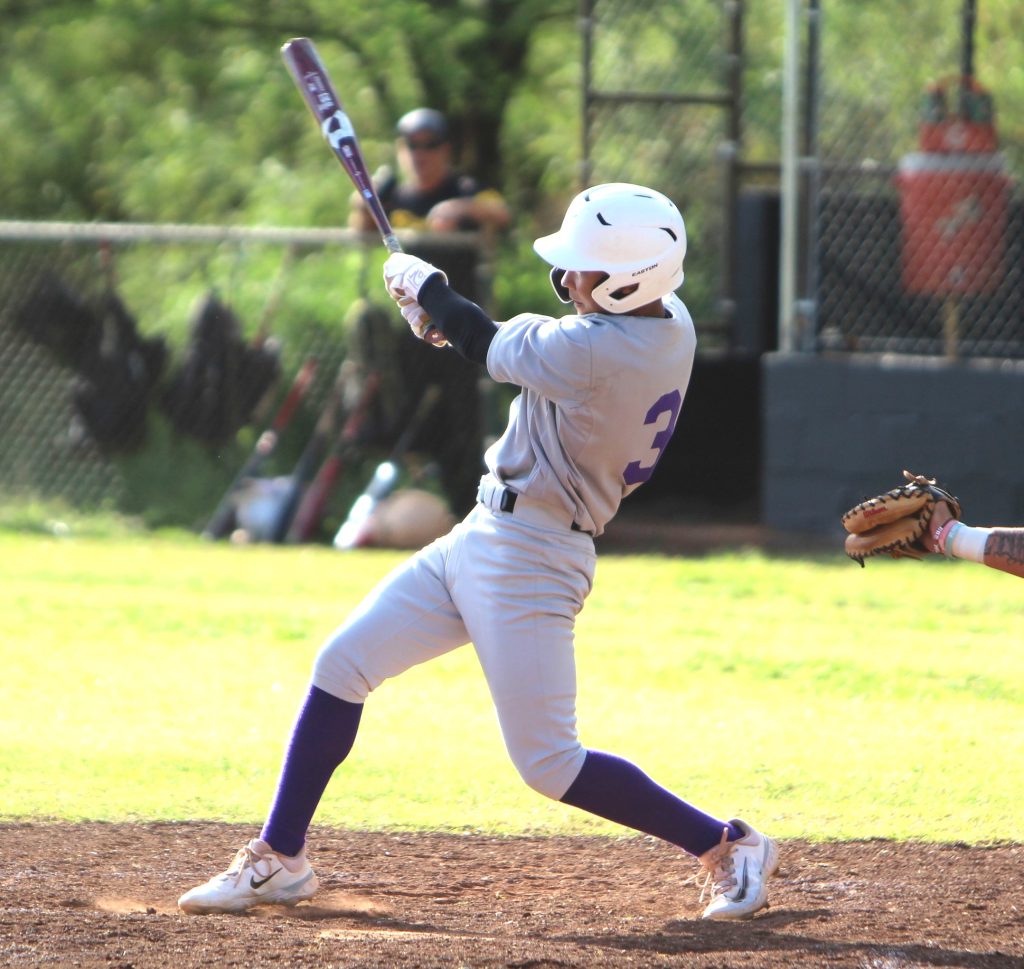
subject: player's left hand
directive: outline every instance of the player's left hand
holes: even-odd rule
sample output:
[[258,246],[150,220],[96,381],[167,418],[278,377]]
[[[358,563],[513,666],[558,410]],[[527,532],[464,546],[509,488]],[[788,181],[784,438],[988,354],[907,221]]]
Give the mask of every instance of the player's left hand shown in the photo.
[[[905,470],[903,474],[907,483],[888,492],[866,500],[848,510],[841,518],[848,534],[845,541],[846,554],[863,566],[866,558],[886,554],[894,558],[908,557],[918,559],[937,548],[938,534],[933,527],[951,518],[959,518],[961,509],[959,500],[938,485],[935,480]],[[945,510],[933,524],[936,508],[944,506]]]
[[440,269],[421,259],[406,253],[392,253],[385,262],[383,269],[385,284],[389,295],[398,302],[403,296],[417,300],[421,289],[428,279],[438,273],[447,284],[447,277]]
[[403,296],[397,300],[402,316],[405,318],[416,337],[429,343],[433,346],[440,348],[448,345],[442,334],[432,326],[429,316],[420,304],[410,297]]

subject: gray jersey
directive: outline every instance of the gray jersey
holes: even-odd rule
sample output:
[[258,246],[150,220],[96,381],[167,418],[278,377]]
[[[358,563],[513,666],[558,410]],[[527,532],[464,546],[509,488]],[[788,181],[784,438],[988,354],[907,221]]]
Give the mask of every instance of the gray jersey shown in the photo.
[[691,315],[679,298],[672,294],[663,299],[670,316],[662,318],[601,314],[555,318],[524,313],[500,325],[487,353],[487,369],[495,380],[519,385],[523,390],[512,403],[509,424],[504,434],[484,455],[490,474],[516,492],[564,510],[581,529],[599,536],[616,512],[622,499],[650,477],[676,425],[693,366],[696,341]]

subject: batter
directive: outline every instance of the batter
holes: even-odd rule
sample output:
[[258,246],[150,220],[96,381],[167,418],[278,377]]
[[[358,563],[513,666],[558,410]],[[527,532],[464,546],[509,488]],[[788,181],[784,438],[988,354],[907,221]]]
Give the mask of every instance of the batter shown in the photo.
[[331,775],[352,748],[366,697],[385,679],[472,642],[492,697],[508,753],[526,784],[545,796],[673,843],[700,860],[712,895],[703,918],[745,918],[767,905],[767,882],[778,866],[777,844],[741,820],[724,821],[685,803],[621,757],[584,747],[576,734],[574,624],[594,581],[594,538],[601,534],[624,498],[650,477],[676,426],[693,366],[696,341],[691,315],[675,293],[683,281],[686,236],[683,218],[670,198],[642,186],[614,183],[594,186],[574,198],[557,233],[535,240],[534,249],[549,265],[554,290],[575,312],[560,318],[525,313],[499,325],[448,286],[444,273],[413,255],[392,254],[383,268],[387,289],[416,335],[486,366],[492,379],[520,386],[503,436],[486,452],[477,505],[461,523],[388,575],[324,644],[314,664],[312,683],[292,733],[273,804],[260,836],[241,848],[227,870],[181,896],[179,906],[188,913],[241,911],[258,904],[296,902],[314,896],[318,883],[304,851],[306,832]]

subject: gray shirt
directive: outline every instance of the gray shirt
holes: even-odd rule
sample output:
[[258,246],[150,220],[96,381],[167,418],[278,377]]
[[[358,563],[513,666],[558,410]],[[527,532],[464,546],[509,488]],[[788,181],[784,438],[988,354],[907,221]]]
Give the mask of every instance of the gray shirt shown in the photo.
[[487,370],[496,381],[517,384],[523,389],[511,404],[509,424],[501,438],[486,451],[485,464],[493,476],[516,492],[564,510],[584,530],[599,536],[615,514],[623,498],[650,477],[676,425],[693,366],[696,338],[690,312],[674,293],[662,300],[670,316],[663,318],[605,314],[570,315],[558,319],[534,314],[521,314],[500,325],[487,353]]

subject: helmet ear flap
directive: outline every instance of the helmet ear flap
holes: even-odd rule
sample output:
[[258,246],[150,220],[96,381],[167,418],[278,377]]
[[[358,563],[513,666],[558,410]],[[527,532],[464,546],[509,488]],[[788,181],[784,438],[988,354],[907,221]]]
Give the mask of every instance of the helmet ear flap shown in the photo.
[[558,267],[552,267],[549,274],[551,283],[557,297],[564,305],[572,302],[571,298],[567,289],[561,282],[562,278],[565,274],[566,270]]

